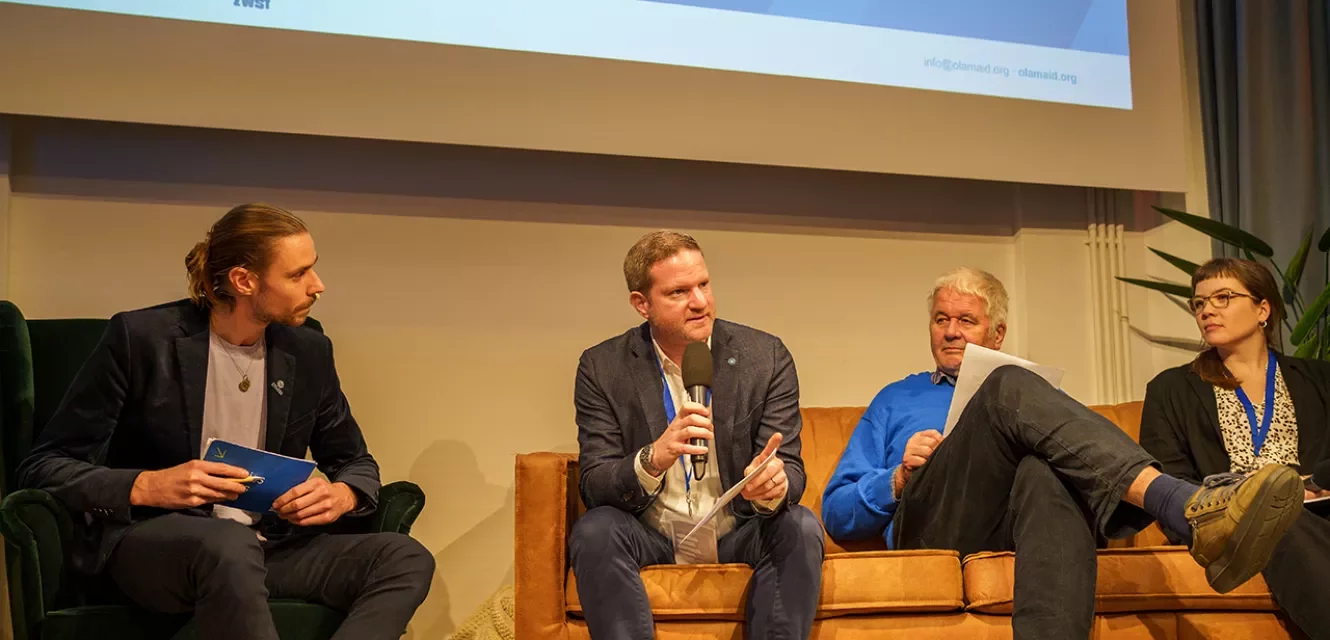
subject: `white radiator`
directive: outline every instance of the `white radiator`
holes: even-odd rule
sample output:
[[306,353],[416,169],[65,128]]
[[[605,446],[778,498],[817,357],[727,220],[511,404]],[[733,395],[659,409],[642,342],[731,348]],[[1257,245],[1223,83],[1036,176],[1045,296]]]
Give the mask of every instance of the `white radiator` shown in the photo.
[[1097,402],[1101,404],[1115,404],[1130,401],[1131,368],[1126,284],[1117,280],[1118,275],[1123,277],[1126,254],[1123,224],[1090,223],[1088,227],[1088,239],[1092,303],[1092,325],[1095,359]]

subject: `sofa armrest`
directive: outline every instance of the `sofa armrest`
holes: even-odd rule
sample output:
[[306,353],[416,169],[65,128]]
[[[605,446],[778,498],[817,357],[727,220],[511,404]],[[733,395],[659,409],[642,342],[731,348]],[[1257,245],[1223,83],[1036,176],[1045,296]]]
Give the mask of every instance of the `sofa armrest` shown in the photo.
[[415,521],[425,506],[426,498],[422,489],[414,483],[403,481],[397,481],[381,487],[378,498],[377,508],[372,516],[371,531],[376,533],[391,532],[409,534]]
[[567,638],[566,613],[567,536],[578,509],[577,487],[578,477],[576,456],[568,454],[548,453],[518,454],[516,462],[515,515],[515,602],[521,603],[516,612],[516,635],[524,640]]
[[72,524],[68,510],[46,491],[27,489],[9,494],[0,504],[0,534],[4,536],[10,608],[15,640],[35,638],[46,612],[55,608],[63,584],[66,546],[72,540]]

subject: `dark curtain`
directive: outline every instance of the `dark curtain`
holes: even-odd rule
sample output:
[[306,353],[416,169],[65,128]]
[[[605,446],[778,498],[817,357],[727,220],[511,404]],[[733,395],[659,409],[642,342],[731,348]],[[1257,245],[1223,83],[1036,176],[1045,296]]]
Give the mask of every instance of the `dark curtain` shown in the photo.
[[[1272,245],[1279,268],[1285,268],[1308,230],[1314,230],[1312,251],[1301,289],[1308,303],[1325,285],[1324,261],[1314,244],[1330,224],[1330,38],[1330,15],[1326,0],[1188,0],[1194,11],[1210,212],[1211,217],[1254,233]],[[1215,243],[1215,255],[1237,255],[1233,248]]]

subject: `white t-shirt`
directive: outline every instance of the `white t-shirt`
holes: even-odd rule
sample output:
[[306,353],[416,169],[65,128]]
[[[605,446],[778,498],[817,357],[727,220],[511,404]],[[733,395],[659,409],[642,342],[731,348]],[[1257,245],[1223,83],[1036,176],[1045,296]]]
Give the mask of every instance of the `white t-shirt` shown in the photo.
[[[258,449],[263,449],[266,435],[266,345],[262,337],[256,344],[249,346],[232,345],[210,330],[210,342],[202,430],[200,457],[205,454],[210,440],[219,439]],[[260,514],[215,504],[213,510],[214,517],[229,519],[251,526],[258,522]],[[248,384],[242,382],[247,378]]]

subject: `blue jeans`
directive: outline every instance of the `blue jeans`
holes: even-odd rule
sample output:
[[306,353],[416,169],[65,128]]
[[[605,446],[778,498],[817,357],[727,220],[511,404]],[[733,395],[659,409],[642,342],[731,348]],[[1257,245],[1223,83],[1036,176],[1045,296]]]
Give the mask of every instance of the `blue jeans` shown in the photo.
[[[819,597],[825,537],[820,523],[808,508],[795,505],[784,508],[769,518],[748,518],[718,541],[718,556],[721,563],[740,562],[755,568],[748,589],[746,638],[802,640],[809,636]],[[585,618],[592,638],[608,640],[641,640],[655,638],[651,608],[638,572],[642,567],[675,563],[672,542],[628,513],[615,507],[603,506],[592,509],[577,520],[570,534],[570,557]]]

